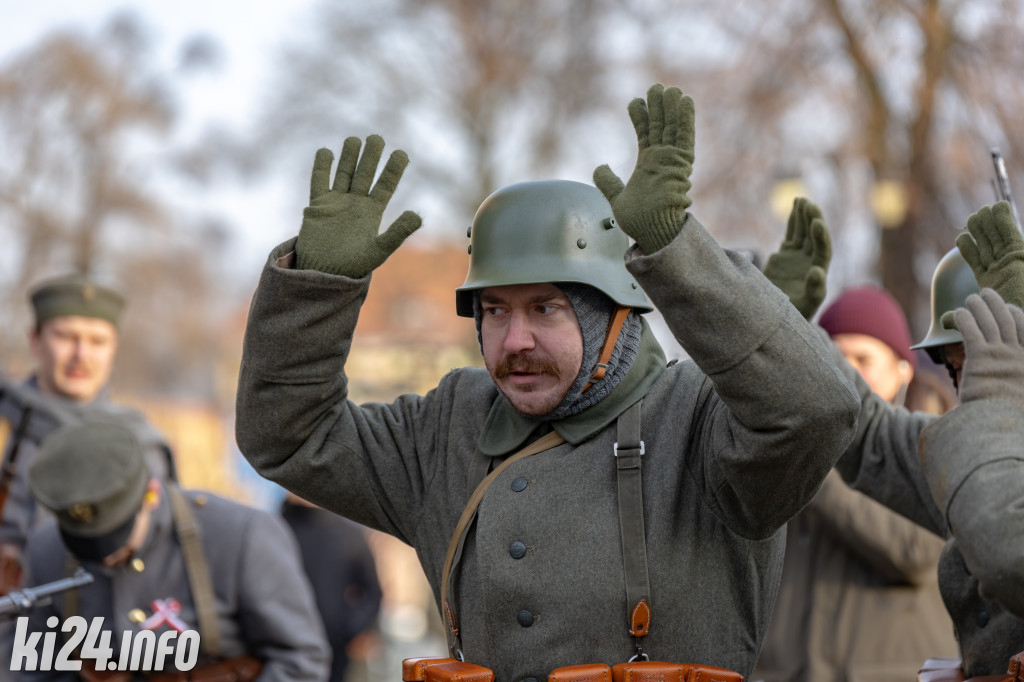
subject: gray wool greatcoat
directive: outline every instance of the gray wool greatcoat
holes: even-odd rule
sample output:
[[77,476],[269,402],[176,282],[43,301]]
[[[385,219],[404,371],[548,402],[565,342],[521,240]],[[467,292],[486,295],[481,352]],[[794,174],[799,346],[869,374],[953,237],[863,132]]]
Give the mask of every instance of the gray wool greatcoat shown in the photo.
[[[206,493],[183,491],[192,506],[212,584],[223,657],[254,656],[265,662],[254,682],[326,682],[331,655],[312,591],[303,569],[295,538],[278,516]],[[77,613],[91,623],[94,617],[104,617],[103,628],[110,631],[114,660],[118,660],[125,632],[139,633],[141,627],[129,617],[133,610],[141,610],[147,616],[154,615],[153,600],[175,598],[181,605],[179,617],[188,629],[199,630],[194,597],[187,575],[183,553],[174,529],[169,501],[165,490],[145,542],[134,557],[143,561],[111,569],[89,560],[81,564],[94,576],[94,582],[77,590]],[[69,557],[54,521],[35,529],[28,544],[28,579],[37,585],[66,577]],[[65,600],[59,596],[30,613],[27,632],[53,632],[44,624],[51,615],[64,622],[68,614]],[[22,672],[15,679],[21,682],[78,682],[76,672]],[[160,624],[154,631],[158,638],[171,630],[167,624]],[[165,670],[174,670],[173,654],[165,659]],[[200,654],[198,665],[210,662]]]
[[1020,501],[1024,487],[1024,449],[1021,438],[1024,427],[1020,408],[1003,401],[989,400],[963,404],[941,417],[895,408],[873,394],[851,366],[837,358],[836,362],[856,385],[863,401],[857,436],[836,466],[849,484],[947,540],[938,565],[939,588],[957,634],[965,677],[1005,673],[1010,657],[1024,650],[1024,557],[1020,540],[1024,532]]
[[[833,364],[821,339],[790,303],[745,257],[724,251],[690,215],[677,239],[651,256],[631,249],[626,264],[694,361],[665,366],[664,356],[645,324],[639,355],[625,378],[606,399],[579,414],[552,425],[568,442],[509,466],[489,488],[467,541],[455,594],[466,660],[494,669],[499,682],[542,680],[555,667],[591,662],[619,663],[631,658],[613,453],[616,416],[643,395],[644,501],[653,608],[651,631],[644,648],[654,660],[711,664],[748,674],[753,666],[777,592],[785,541],[783,524],[810,500],[854,432],[858,403],[853,389]],[[250,309],[239,382],[236,434],[241,450],[261,474],[317,504],[403,540],[415,548],[436,597],[440,594],[442,564],[450,536],[471,492],[467,474],[475,457],[502,458],[532,441],[545,425],[517,414],[500,395],[485,369],[453,369],[428,395],[403,395],[390,404],[355,404],[347,400],[345,360],[370,277],[357,279],[289,268],[294,239],[272,251]]]

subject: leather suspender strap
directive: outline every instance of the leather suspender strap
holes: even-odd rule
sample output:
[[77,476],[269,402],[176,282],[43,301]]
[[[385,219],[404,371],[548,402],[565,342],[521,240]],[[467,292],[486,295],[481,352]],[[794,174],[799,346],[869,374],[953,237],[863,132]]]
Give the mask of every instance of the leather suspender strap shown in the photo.
[[201,640],[200,649],[213,659],[220,656],[220,632],[217,614],[215,596],[208,564],[205,557],[194,514],[186,497],[178,487],[171,483],[166,483],[164,487],[167,491],[171,504],[175,527],[182,550],[187,575],[197,616]]
[[441,600],[446,627],[449,650],[453,657],[463,660],[458,622],[451,600],[457,566],[460,562],[466,537],[481,502],[490,484],[511,464],[524,458],[552,448],[564,442],[564,438],[554,430],[507,458],[482,480],[471,495],[454,531],[448,546],[442,573],[443,578]]
[[617,471],[618,503],[630,633],[636,640],[636,658],[644,657],[640,639],[648,634],[651,618],[651,591],[646,548],[641,469],[645,447],[640,435],[642,400],[626,410],[617,421],[617,441],[614,448]]
[[619,335],[631,308],[623,306],[618,306],[615,311],[611,320],[604,344],[594,371],[589,381],[580,392],[584,392],[594,384],[604,378],[610,359]]

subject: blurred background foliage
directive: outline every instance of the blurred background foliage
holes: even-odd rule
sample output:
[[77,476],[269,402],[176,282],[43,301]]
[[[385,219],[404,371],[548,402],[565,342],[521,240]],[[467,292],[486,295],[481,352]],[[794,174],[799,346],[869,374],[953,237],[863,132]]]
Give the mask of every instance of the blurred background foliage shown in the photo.
[[[707,3],[694,0],[605,0],[510,3],[493,0],[384,0],[364,3],[319,1],[308,6],[302,30],[284,36],[248,128],[208,126],[182,134],[183,84],[219,64],[217,36],[185,40],[173,65],[156,60],[144,10],[117,13],[97,32],[57,30],[0,64],[0,290],[7,322],[0,331],[0,370],[15,375],[28,371],[25,291],[43,276],[79,268],[122,287],[132,300],[114,385],[126,392],[210,400],[230,409],[240,334],[258,266],[238,272],[240,244],[260,234],[269,246],[296,232],[314,150],[322,145],[337,150],[345,136],[378,133],[413,159],[389,213],[412,207],[426,223],[408,248],[462,250],[475,207],[494,189],[519,180],[556,176],[589,182],[593,167],[606,162],[626,177],[635,158],[635,141],[625,105],[654,82],[678,85],[697,102],[697,141],[692,210],[723,245],[765,257],[781,242],[788,205],[798,192],[821,204],[837,248],[828,282],[832,295],[849,285],[875,281],[891,290],[907,311],[915,337],[927,330],[930,273],[972,211],[994,200],[989,149],[996,146],[1006,155],[1012,184],[1021,186],[1024,144],[1017,114],[1024,102],[1024,5],[1012,0],[783,0],[771,3]],[[269,180],[288,187],[296,218],[289,224],[257,224],[192,200],[229,184]],[[396,314],[379,339],[398,334],[407,316]],[[433,325],[458,324],[441,306]],[[442,275],[459,283],[465,269]]]

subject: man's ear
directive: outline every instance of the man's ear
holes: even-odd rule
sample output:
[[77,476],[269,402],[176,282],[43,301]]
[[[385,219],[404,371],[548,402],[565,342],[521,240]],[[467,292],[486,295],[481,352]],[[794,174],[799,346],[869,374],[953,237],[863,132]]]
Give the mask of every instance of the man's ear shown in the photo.
[[910,363],[905,360],[899,360],[897,367],[897,372],[900,379],[900,383],[907,386],[913,378],[914,370]]

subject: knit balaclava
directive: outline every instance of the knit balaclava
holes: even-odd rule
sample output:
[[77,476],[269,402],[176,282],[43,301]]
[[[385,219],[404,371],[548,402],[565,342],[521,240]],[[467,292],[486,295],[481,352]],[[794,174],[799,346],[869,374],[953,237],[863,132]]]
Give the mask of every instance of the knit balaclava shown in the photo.
[[[550,412],[538,418],[545,421],[559,420],[578,413],[595,404],[608,395],[626,374],[637,356],[640,344],[642,325],[639,315],[635,309],[628,314],[621,330],[610,358],[604,377],[583,391],[584,386],[590,381],[599,358],[616,305],[607,295],[592,286],[576,283],[556,283],[555,285],[566,294],[576,314],[583,338],[583,355],[580,372],[559,405]],[[481,324],[482,310],[478,291],[474,298],[474,315],[478,339],[482,352]]]

